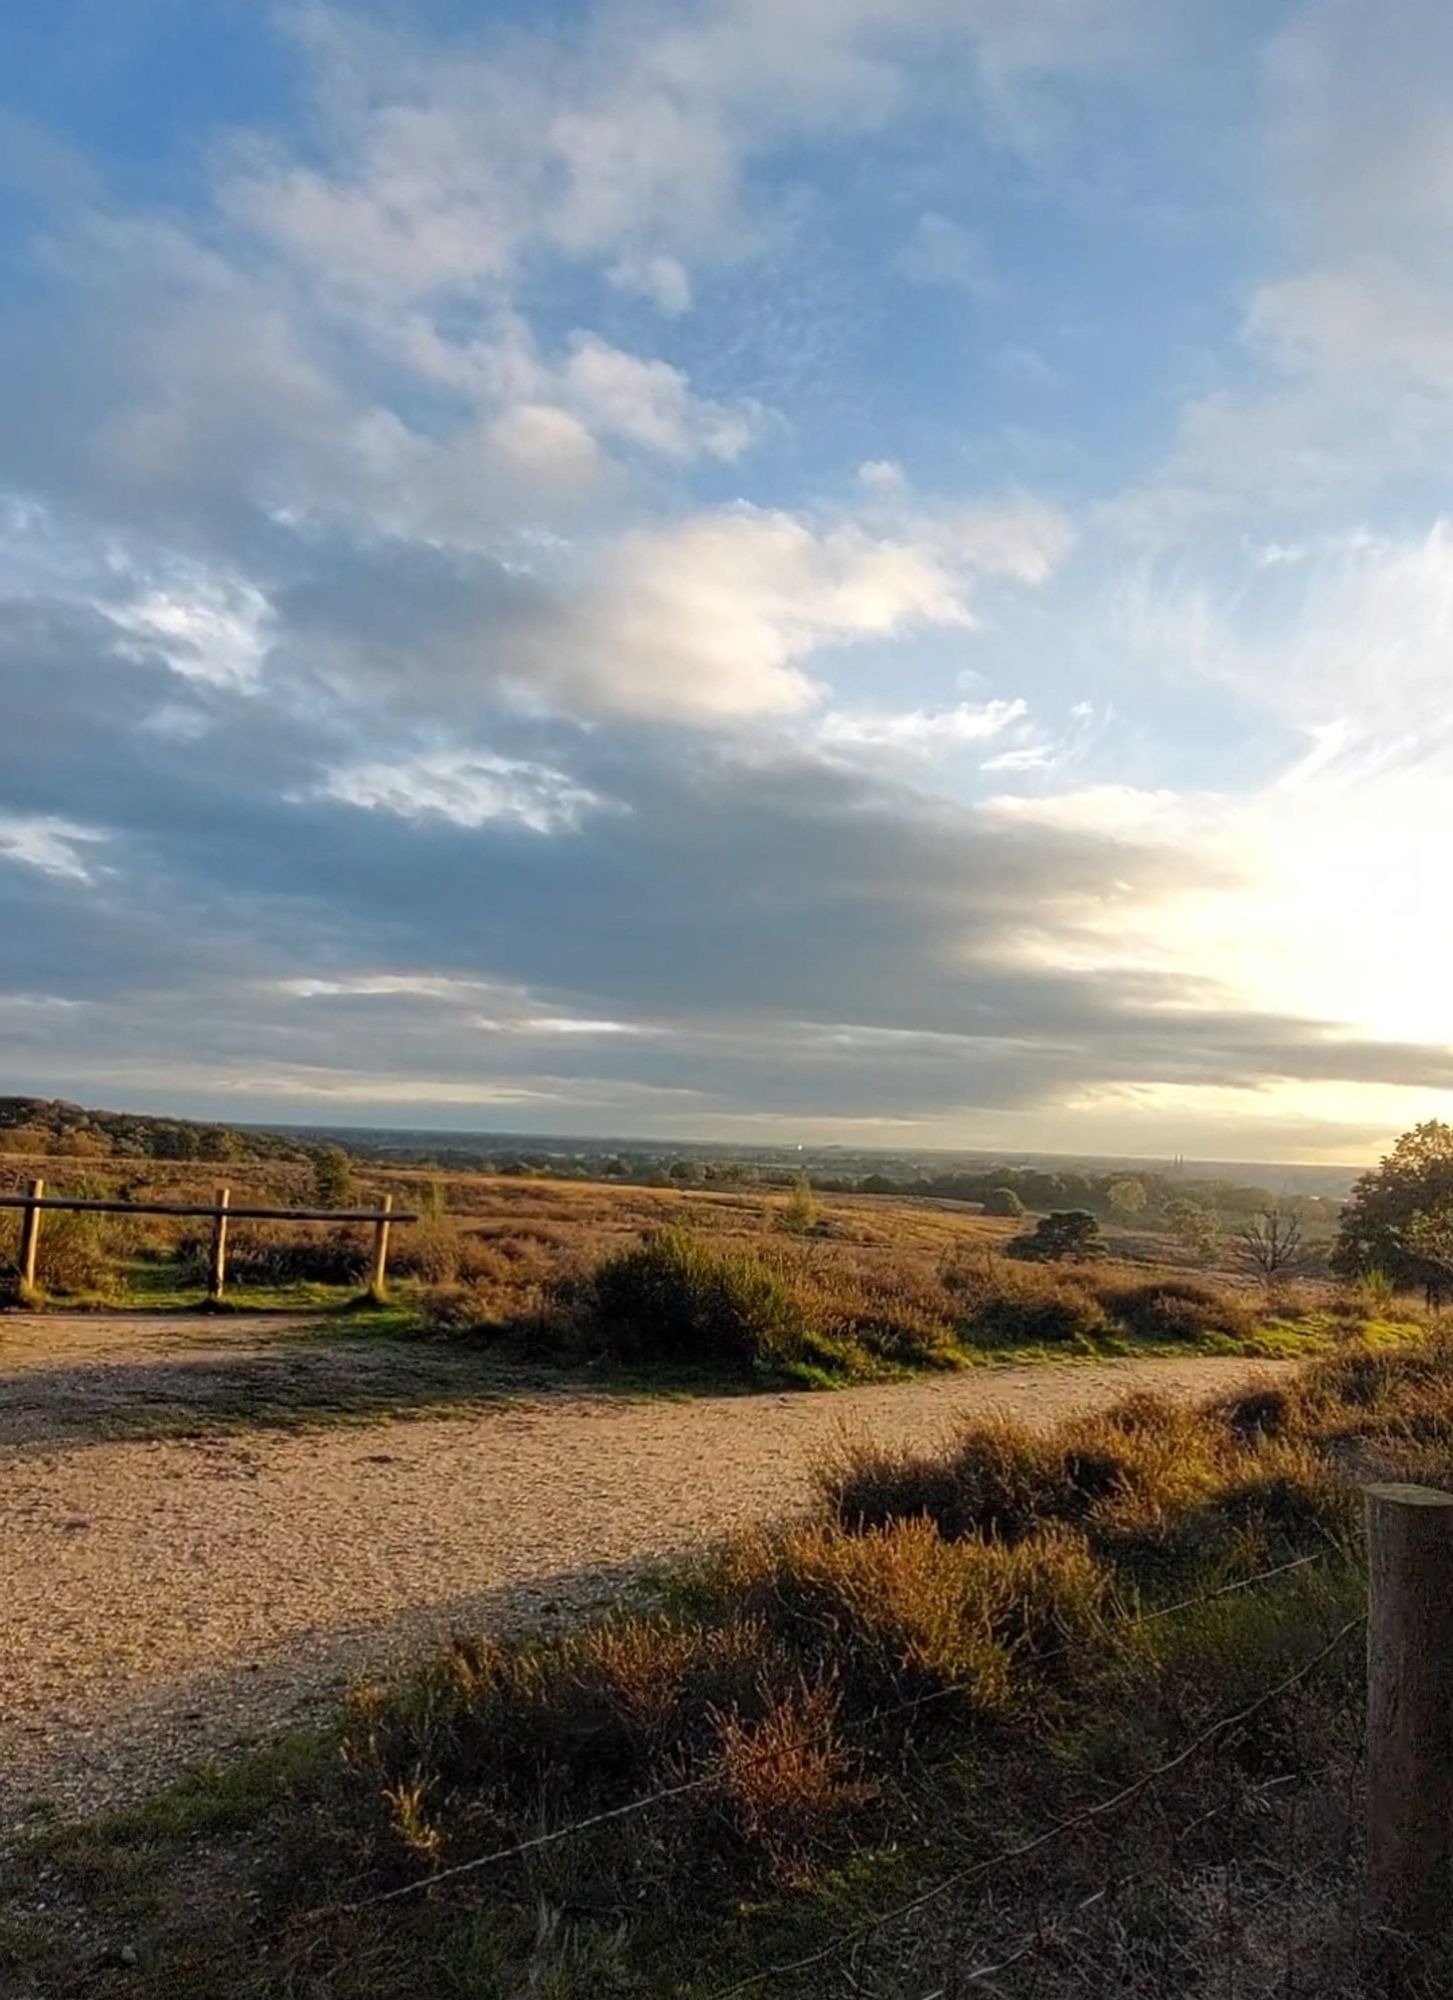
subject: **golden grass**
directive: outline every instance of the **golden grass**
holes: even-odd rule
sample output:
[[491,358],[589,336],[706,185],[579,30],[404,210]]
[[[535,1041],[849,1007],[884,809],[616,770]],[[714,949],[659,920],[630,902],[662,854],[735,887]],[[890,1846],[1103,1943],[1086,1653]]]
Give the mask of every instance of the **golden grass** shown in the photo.
[[[834,1911],[855,1866],[935,1873],[970,1840],[1003,1845],[1002,1821],[1034,1827],[1154,1764],[1205,1718],[1254,1698],[1337,1629],[1358,1589],[1355,1503],[1341,1472],[1348,1450],[1375,1452],[1389,1469],[1453,1465],[1453,1340],[1392,1353],[1358,1344],[1311,1367],[1300,1382],[1193,1411],[1146,1396],[1040,1436],[1004,1424],[975,1427],[937,1455],[860,1454],[824,1474],[823,1503],[812,1517],[739,1542],[656,1586],[656,1598],[563,1638],[460,1642],[400,1687],[360,1691],[348,1705],[337,1747],[249,1794],[229,1847],[214,1814],[191,1836],[186,1816],[139,1818],[105,1836],[107,1851],[149,1840],[149,1887],[127,1919],[142,1930],[150,1986],[98,1985],[97,1993],[325,1992],[341,2000],[403,2000],[412,1992],[553,1993],[558,1999],[710,1990],[691,1979],[727,1951],[744,1899]],[[410,1901],[316,1918],[318,1904],[352,1903],[662,1790],[655,1806]],[[1275,1705],[1217,1752],[1228,1772],[1297,1771],[1326,1757],[1325,1732]],[[240,1872],[247,1889],[222,1910],[169,1895],[183,1857]],[[1200,1600],[1228,1583],[1307,1554],[1322,1567],[1243,1598]],[[49,1848],[48,1897],[67,1870],[63,1840]],[[562,1933],[540,1930],[540,1908],[578,1913]],[[976,1834],[963,1818],[968,1797],[986,1822]]]

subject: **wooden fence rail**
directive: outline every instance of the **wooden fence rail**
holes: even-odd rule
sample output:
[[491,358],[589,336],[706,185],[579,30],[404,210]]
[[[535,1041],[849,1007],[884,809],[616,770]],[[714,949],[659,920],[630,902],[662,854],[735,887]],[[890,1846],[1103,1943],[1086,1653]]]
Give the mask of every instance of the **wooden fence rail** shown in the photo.
[[394,1210],[392,1195],[383,1195],[379,1208],[367,1209],[288,1208],[259,1204],[232,1204],[229,1187],[220,1187],[212,1203],[149,1201],[46,1195],[44,1179],[36,1178],[21,1194],[0,1194],[0,1209],[22,1210],[19,1264],[22,1289],[34,1290],[42,1213],[50,1210],[209,1219],[213,1222],[209,1266],[208,1298],[219,1300],[225,1288],[228,1227],[232,1220],[263,1220],[314,1223],[371,1223],[374,1233],[370,1267],[370,1290],[378,1297],[385,1295],[390,1225],[418,1221],[417,1212]]

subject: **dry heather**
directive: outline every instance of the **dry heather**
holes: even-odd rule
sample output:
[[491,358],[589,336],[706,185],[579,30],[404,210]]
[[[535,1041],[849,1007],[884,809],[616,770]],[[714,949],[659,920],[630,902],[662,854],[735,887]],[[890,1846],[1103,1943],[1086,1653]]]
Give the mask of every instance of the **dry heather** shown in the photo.
[[[710,1995],[748,1967],[802,1955],[956,1864],[993,1856],[1125,1788],[1130,1804],[1094,1836],[959,1884],[925,1921],[900,1923],[856,1989],[899,1999],[948,1987],[958,1927],[980,1943],[1031,1936],[998,1979],[1003,1993],[1206,1994],[1347,1994],[1346,1848],[1324,1838],[1294,1883],[1286,1859],[1335,1818],[1332,1790],[1357,1704],[1357,1648],[1333,1645],[1315,1677],[1297,1678],[1355,1610],[1360,1593],[1354,1497],[1339,1473],[1350,1453],[1385,1470],[1432,1472],[1453,1456],[1453,1340],[1393,1355],[1354,1345],[1290,1385],[1189,1412],[1146,1397],[1047,1435],[979,1426],[933,1456],[858,1455],[826,1472],[817,1513],[658,1582],[653,1600],[563,1640],[463,1641],[406,1686],[358,1694],[337,1737],[179,1794],[129,1823],[50,1847],[51,1903],[129,1859],[127,1917],[139,1964],[92,1974],[95,1995],[315,1992],[349,2000],[411,1994]],[[822,1999],[843,1989],[839,1959],[773,1977],[763,1991]],[[522,1842],[525,1852],[398,1902],[371,1899]],[[1206,1752],[1150,1789],[1157,1766],[1200,1735]],[[42,1922],[29,1942],[36,1966],[53,1972],[55,1941]],[[1092,1983],[1074,1944],[1088,1922],[1100,1944]],[[1229,1597],[1226,1588],[1307,1557],[1310,1564]],[[604,1814],[594,1827],[541,1846],[539,1835]],[[1251,1705],[1247,1723],[1206,1734],[1211,1719]],[[1232,1927],[1240,1940],[1235,1973],[1221,1955]],[[650,1811],[614,1815],[658,1791]],[[1102,1909],[1110,1876],[1126,1886]]]
[[[524,1347],[535,1359],[588,1360],[816,1385],[952,1367],[998,1348],[1103,1355],[1148,1342],[1267,1352],[1266,1322],[1326,1326],[1335,1295],[1327,1285],[1255,1299],[1243,1288],[1141,1263],[1033,1264],[1004,1257],[1019,1224],[947,1206],[850,1195],[805,1204],[782,1191],[708,1191],[360,1169],[351,1198],[368,1203],[387,1192],[422,1219],[395,1230],[390,1264],[397,1298],[424,1334]],[[100,1304],[181,1304],[202,1294],[209,1260],[205,1229],[183,1219],[55,1213],[44,1218],[38,1279],[45,1296]],[[237,1302],[257,1306],[344,1304],[360,1294],[369,1264],[367,1228],[235,1220],[229,1239],[229,1285]],[[51,1189],[140,1199],[209,1198],[219,1172],[232,1182],[234,1203],[311,1199],[306,1166],[255,1162],[218,1169],[147,1161],[125,1175],[55,1162]],[[13,1283],[18,1218],[0,1213],[0,1287]]]

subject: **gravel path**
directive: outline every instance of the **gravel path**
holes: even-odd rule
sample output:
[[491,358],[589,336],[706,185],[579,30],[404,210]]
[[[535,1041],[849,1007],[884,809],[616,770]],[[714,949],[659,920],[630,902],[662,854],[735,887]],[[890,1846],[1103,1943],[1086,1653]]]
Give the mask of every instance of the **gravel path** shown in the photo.
[[[198,1758],[224,1752],[321,1712],[349,1677],[398,1665],[461,1625],[553,1620],[607,1599],[636,1565],[789,1511],[808,1496],[811,1466],[845,1436],[930,1444],[955,1422],[1000,1411],[1044,1424],[1147,1386],[1189,1399],[1274,1371],[1274,1365],[1210,1358],[998,1369],[841,1393],[630,1402],[587,1394],[510,1400],[462,1418],[406,1417],[359,1427],[146,1441],[53,1440],[32,1424],[0,1463],[0,1822],[12,1829],[43,1810],[81,1811],[134,1797]],[[160,1323],[45,1320],[43,1343],[70,1415],[85,1378],[76,1342],[112,1398],[118,1370],[155,1365],[155,1339],[211,1353],[219,1335]],[[22,1392],[33,1417],[43,1364],[7,1326],[0,1336],[0,1407]],[[279,1329],[257,1326],[232,1339],[260,1342]]]

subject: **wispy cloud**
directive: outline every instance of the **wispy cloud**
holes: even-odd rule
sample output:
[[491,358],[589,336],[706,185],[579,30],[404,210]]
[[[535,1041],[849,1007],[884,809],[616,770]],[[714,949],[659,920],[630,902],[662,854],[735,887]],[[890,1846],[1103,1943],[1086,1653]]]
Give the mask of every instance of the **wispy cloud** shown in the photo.
[[52,815],[28,816],[0,813],[0,859],[64,880],[90,883],[95,877],[95,866],[86,852],[109,838],[104,831]]
[[598,796],[550,767],[476,751],[448,751],[423,754],[394,762],[375,762],[339,768],[328,774],[321,784],[321,795],[355,807],[416,821],[440,819],[470,830],[494,823],[515,824],[541,836],[577,831],[584,815],[605,803]]

